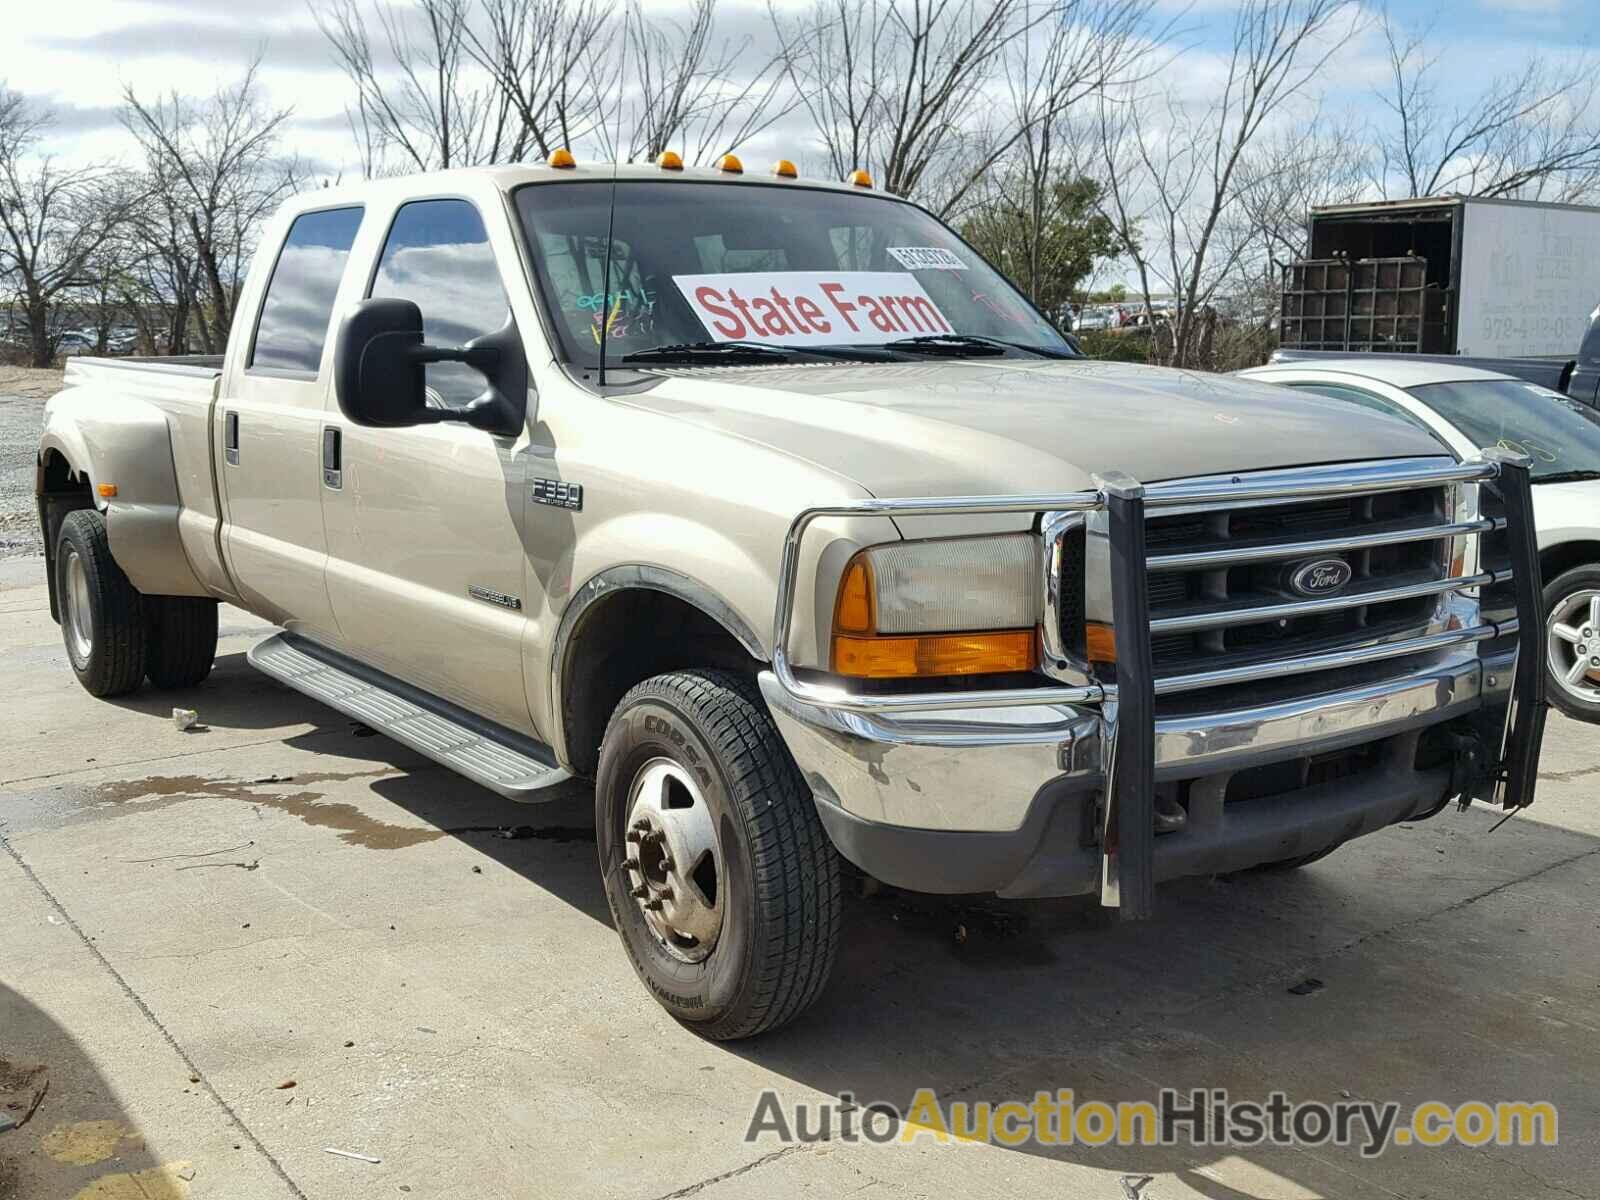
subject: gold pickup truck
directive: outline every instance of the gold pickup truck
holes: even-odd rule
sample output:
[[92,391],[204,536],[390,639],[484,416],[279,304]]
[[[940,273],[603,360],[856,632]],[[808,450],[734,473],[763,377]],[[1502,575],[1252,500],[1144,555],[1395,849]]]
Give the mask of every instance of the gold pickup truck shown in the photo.
[[1093,894],[1131,918],[1148,914],[1159,879],[1315,860],[1351,838],[1476,797],[1513,808],[1531,802],[1544,709],[1526,463],[1506,454],[1462,463],[1419,427],[1392,417],[1257,382],[1087,360],[959,237],[916,205],[849,183],[715,167],[577,165],[563,152],[547,164],[446,172],[315,191],[288,202],[263,235],[224,358],[74,362],[47,412],[36,475],[53,606],[74,672],[95,696],[199,684],[214,659],[218,600],[282,626],[249,656],[259,669],[514,800],[534,801],[571,776],[594,779],[600,870],[617,929],[643,982],[673,1015],[711,1038],[745,1037],[792,1020],[822,992],[841,932],[841,860],[902,889],[1024,897]]

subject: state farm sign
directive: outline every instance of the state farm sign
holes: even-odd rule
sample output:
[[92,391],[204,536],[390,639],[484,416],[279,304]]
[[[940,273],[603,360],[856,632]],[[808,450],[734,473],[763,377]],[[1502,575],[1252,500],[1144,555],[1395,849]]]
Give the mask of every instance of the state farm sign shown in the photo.
[[796,271],[709,274],[674,276],[674,282],[715,341],[756,341],[795,346],[847,343],[883,343],[906,337],[954,332],[952,326],[912,274],[895,272],[826,272]]

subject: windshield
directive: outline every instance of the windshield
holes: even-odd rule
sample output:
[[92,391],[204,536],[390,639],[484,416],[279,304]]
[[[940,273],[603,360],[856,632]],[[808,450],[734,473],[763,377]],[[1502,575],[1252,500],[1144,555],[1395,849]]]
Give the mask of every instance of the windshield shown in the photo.
[[[803,352],[835,347],[881,347],[911,339],[963,335],[1059,355],[1072,355],[1072,347],[1010,284],[946,227],[910,204],[880,197],[776,186],[620,180],[612,219],[610,182],[528,185],[516,192],[517,205],[535,255],[538,278],[570,362],[596,366],[604,322],[607,365],[652,348],[700,343],[756,343]],[[607,229],[612,228],[609,296],[605,285]]]
[[1600,472],[1600,412],[1550,389],[1510,378],[1444,383],[1411,387],[1409,392],[1444,417],[1482,447],[1497,446],[1528,455],[1532,459],[1531,480],[1536,482]]

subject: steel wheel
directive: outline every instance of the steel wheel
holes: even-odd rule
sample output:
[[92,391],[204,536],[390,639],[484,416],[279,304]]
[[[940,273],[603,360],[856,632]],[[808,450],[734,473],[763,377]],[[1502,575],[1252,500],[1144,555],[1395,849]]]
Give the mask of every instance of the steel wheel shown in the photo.
[[627,857],[624,861],[630,893],[649,928],[667,952],[683,962],[702,962],[714,949],[723,924],[724,874],[714,818],[694,780],[677,762],[663,757],[650,760],[640,768],[630,788],[627,821]]
[[1600,702],[1600,591],[1584,589],[1562,597],[1553,608],[1547,620],[1547,656],[1550,673],[1556,685],[1576,699],[1592,704]]
[[65,553],[64,572],[66,586],[63,597],[66,610],[64,623],[75,658],[81,663],[87,663],[93,651],[94,638],[93,617],[87,573],[81,557],[74,547],[64,546]]

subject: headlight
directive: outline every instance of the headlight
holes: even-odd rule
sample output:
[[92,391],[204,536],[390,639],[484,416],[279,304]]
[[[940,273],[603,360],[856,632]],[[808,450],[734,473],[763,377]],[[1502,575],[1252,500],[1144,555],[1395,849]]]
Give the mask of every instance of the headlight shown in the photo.
[[1005,535],[893,543],[861,551],[846,565],[835,609],[831,662],[835,673],[864,677],[893,678],[1029,671],[1037,664],[1035,626],[1039,609],[1040,570],[1037,539],[1031,534]]

